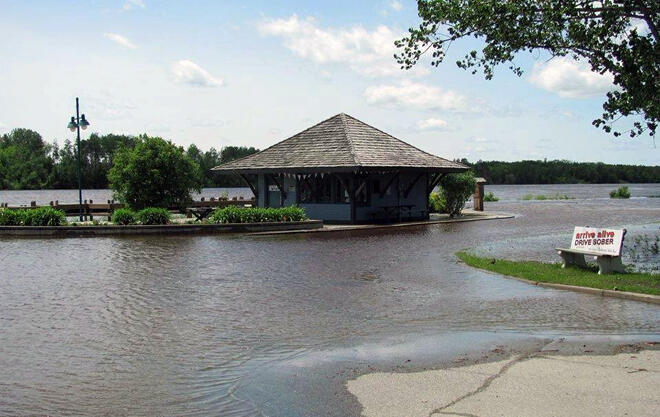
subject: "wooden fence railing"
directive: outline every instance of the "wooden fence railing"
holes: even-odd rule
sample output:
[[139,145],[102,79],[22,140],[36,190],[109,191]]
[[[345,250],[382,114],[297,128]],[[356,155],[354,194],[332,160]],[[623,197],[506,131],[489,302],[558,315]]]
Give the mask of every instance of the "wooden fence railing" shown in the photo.
[[[171,207],[167,209],[173,213],[180,213],[190,215],[191,210],[207,208],[220,208],[228,206],[250,206],[256,204],[254,199],[247,200],[238,198],[228,199],[217,199],[213,197],[209,199],[202,198],[198,201],[194,201],[184,207]],[[95,216],[110,218],[115,210],[126,206],[123,204],[114,202],[114,200],[107,200],[107,203],[94,203],[93,200],[84,200],[82,207],[83,219],[93,220]],[[36,201],[31,201],[29,205],[21,206],[9,206],[8,203],[0,203],[0,207],[16,210],[43,207],[52,207],[64,212],[67,217],[71,217],[78,216],[80,212],[80,204],[76,203],[71,203],[61,204],[56,200],[51,202],[46,206],[39,206]]]

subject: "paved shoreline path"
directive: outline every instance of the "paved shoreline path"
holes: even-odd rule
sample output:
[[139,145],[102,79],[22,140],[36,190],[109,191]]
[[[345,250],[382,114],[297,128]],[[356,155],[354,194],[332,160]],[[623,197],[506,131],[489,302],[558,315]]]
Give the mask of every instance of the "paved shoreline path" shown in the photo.
[[489,416],[593,416],[656,416],[660,407],[660,350],[648,350],[635,353],[623,353],[611,356],[558,356],[541,353],[514,357],[502,361],[455,368],[409,373],[371,373],[347,382],[347,388],[363,406],[363,415],[367,417],[462,416],[482,417]]

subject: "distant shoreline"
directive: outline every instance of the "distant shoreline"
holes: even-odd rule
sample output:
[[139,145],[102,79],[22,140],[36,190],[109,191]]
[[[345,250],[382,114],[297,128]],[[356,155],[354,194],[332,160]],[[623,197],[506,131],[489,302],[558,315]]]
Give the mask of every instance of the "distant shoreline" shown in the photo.
[[[609,182],[601,183],[589,182],[567,183],[557,182],[559,183],[488,183],[485,185],[510,186],[520,185],[531,186],[536,185],[540,186],[559,185],[571,186],[580,185],[595,185],[604,186],[608,185],[612,186],[629,185],[660,185],[660,180],[657,182],[619,182],[613,183]],[[77,192],[78,188],[24,188],[20,189],[0,189],[0,192],[31,191],[71,191],[73,190]],[[229,189],[236,190],[243,189],[247,190],[250,188],[246,186],[216,186],[212,187],[203,187],[202,190],[223,189]],[[83,188],[83,191],[110,191],[110,188]]]

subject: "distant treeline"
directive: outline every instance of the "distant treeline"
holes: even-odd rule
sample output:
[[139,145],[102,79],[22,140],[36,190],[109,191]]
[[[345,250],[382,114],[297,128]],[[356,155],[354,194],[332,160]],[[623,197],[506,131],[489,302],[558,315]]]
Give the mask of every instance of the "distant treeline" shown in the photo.
[[[77,160],[75,145],[68,139],[60,146],[55,142],[51,144],[45,142],[37,132],[27,129],[14,129],[11,133],[0,136],[0,189],[78,189]],[[81,140],[82,187],[89,189],[101,189],[108,188],[107,172],[111,168],[115,151],[121,147],[134,147],[141,137],[111,134],[103,135],[92,133],[88,139]],[[210,169],[223,163],[257,152],[255,148],[228,146],[222,148],[219,152],[213,148],[204,152],[194,145],[190,145],[185,151],[199,166],[199,178],[204,187],[218,187],[245,186],[239,177],[215,174]]]
[[[56,143],[48,144],[37,132],[27,129],[15,129],[10,133],[0,136],[0,189],[73,189],[78,187],[77,158],[74,144],[66,139],[61,146]],[[559,160],[549,161],[522,161],[516,162],[482,161],[471,163],[464,159],[460,161],[472,166],[477,176],[485,177],[490,184],[609,183],[660,183],[660,166],[615,165],[600,163],[582,163]],[[133,147],[142,137],[112,134],[102,135],[92,133],[88,139],[81,140],[82,180],[83,188],[108,189],[107,173],[112,165],[114,152],[121,147]],[[209,169],[218,165],[259,151],[253,147],[229,146],[221,148],[219,152],[213,148],[203,151],[193,144],[184,150],[199,166],[199,178],[204,187],[221,187],[244,186],[242,180],[236,176],[218,175]]]
[[490,161],[480,161],[473,163],[461,160],[474,168],[475,175],[485,178],[490,184],[562,184],[585,183],[660,183],[660,166],[650,166],[611,164],[587,162],[574,162],[562,160],[538,161],[533,160],[512,162]]

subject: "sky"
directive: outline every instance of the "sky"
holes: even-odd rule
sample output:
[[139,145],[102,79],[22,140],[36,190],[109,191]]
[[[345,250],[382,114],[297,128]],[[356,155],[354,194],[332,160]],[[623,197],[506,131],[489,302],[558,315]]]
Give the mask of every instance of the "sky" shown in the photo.
[[526,72],[519,78],[504,66],[497,69],[493,81],[456,67],[455,60],[480,43],[476,39],[453,44],[445,63],[433,68],[426,58],[411,71],[401,70],[394,60],[394,41],[420,22],[414,0],[248,1],[67,0],[53,1],[0,0],[0,134],[21,126],[38,131],[48,142],[74,138],[65,127],[75,110],[75,97],[80,97],[81,111],[91,123],[88,132],[157,135],[186,147],[193,143],[204,150],[232,145],[267,147],[338,113],[346,113],[433,154],[452,159],[486,160],[559,159],[652,165],[660,164],[660,153],[652,137],[616,138],[592,126],[590,122],[601,114],[606,92],[613,88],[610,76],[591,73],[585,63],[559,58],[550,60],[542,53],[522,54],[515,60]]

